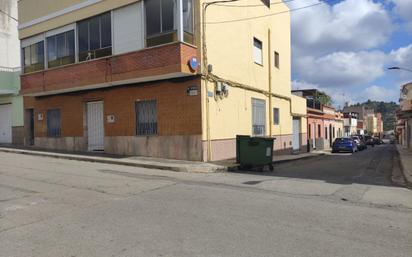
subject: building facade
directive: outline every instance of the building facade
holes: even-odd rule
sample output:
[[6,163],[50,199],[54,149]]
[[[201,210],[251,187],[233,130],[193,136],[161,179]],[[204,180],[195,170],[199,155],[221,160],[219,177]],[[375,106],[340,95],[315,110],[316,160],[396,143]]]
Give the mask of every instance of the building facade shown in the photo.
[[402,86],[401,90],[400,103],[400,108],[396,114],[397,122],[396,131],[398,138],[398,142],[404,147],[410,150],[412,149],[412,83],[409,83]]
[[[290,15],[274,16],[269,14],[288,10],[285,4],[270,6],[259,0],[249,2],[259,6],[246,13],[234,8],[211,4],[207,1],[181,0],[136,0],[78,1],[27,0],[19,2],[21,50],[23,54],[22,92],[25,97],[24,103],[27,141],[38,147],[76,151],[102,151],[113,154],[133,155],[203,161],[221,160],[235,157],[235,139],[237,134],[276,137],[274,151],[288,153],[306,148],[306,112],[304,99],[291,95],[290,76]],[[244,19],[248,17],[267,15],[265,19]],[[245,25],[250,28],[247,33],[238,33]],[[240,19],[245,22],[230,22]]]
[[19,77],[20,73],[20,56],[19,43],[16,18],[17,16],[17,0],[5,0],[0,2],[0,10],[4,11],[0,13],[0,97],[0,143],[7,144],[23,144],[24,135],[23,106],[23,98],[19,95],[20,85],[20,81]]
[[319,99],[327,95],[315,89],[309,89],[307,90],[292,90],[293,94],[305,98],[307,106],[308,142],[310,149],[315,149],[319,150],[332,148],[331,147],[335,139],[343,136],[343,123],[342,114],[332,107],[322,104]]

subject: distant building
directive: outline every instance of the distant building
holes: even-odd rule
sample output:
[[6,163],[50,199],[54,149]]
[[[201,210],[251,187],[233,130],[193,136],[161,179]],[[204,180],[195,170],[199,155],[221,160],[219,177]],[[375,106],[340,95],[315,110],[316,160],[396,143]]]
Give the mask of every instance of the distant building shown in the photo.
[[311,149],[326,149],[330,148],[336,138],[343,136],[343,125],[342,114],[333,107],[322,104],[320,100],[323,97],[327,97],[327,95],[315,89],[308,89],[306,90],[293,90],[292,93],[299,96],[306,98],[307,104],[308,143]]
[[349,137],[353,135],[356,135],[358,131],[358,120],[359,114],[356,112],[344,112],[343,115],[344,134],[345,137]]

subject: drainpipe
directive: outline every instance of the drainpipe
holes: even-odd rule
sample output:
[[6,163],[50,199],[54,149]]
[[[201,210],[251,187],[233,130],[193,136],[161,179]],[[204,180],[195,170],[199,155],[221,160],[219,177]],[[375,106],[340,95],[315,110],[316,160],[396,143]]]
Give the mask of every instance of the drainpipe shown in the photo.
[[272,69],[271,64],[272,66],[271,57],[271,31],[269,27],[268,32],[268,70],[269,90],[269,135],[271,138],[273,134],[272,130],[273,118],[272,95]]

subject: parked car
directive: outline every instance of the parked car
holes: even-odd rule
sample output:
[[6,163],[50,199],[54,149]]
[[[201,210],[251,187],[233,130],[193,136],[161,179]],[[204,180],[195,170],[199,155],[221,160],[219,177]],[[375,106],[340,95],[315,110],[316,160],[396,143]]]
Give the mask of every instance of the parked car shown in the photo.
[[367,146],[365,142],[361,136],[352,136],[351,138],[354,140],[357,146],[358,150],[362,151],[363,150],[367,149]]
[[359,150],[358,149],[356,142],[351,138],[336,138],[334,142],[332,148],[332,153],[345,152],[349,152],[354,153]]
[[382,143],[380,139],[381,138],[375,137],[373,137],[374,144],[377,145],[381,145]]
[[365,138],[366,145],[371,145],[373,147],[375,146],[375,142],[371,136],[366,135]]

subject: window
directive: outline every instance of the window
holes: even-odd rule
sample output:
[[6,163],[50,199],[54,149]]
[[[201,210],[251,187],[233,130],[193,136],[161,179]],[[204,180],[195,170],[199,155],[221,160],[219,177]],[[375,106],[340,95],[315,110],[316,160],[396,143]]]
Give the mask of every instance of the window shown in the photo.
[[263,61],[262,46],[262,42],[259,40],[255,38],[254,37],[253,46],[253,51],[254,61],[256,64],[263,65]]
[[318,124],[318,138],[322,137],[321,136],[321,125]]
[[[177,41],[177,32],[175,18],[177,3],[176,5],[176,0],[145,0],[146,22],[146,44],[148,47],[167,43]],[[187,12],[186,19],[190,18],[189,12]],[[189,1],[185,1],[186,3],[186,7],[189,7]],[[189,29],[189,23],[186,28]]]
[[44,40],[39,42],[31,45],[24,48],[23,47],[24,68],[24,73],[37,71],[45,69],[44,68]]
[[325,127],[325,139],[328,139],[328,129],[329,128]]
[[191,44],[194,44],[194,26],[193,7],[193,0],[183,0],[183,23],[184,37],[184,41]]
[[61,134],[61,119],[60,110],[58,109],[47,110],[47,135],[50,137],[59,137]]
[[279,112],[279,108],[273,108],[273,117],[274,125],[279,125],[280,116]]
[[279,60],[279,53],[277,52],[275,52],[274,59],[275,67],[279,69],[280,65]]
[[157,104],[156,100],[150,100],[148,101],[140,101],[136,102],[135,109],[136,107],[136,134],[139,135],[156,135],[157,133]]
[[266,113],[265,100],[257,99],[252,99],[252,134],[255,136],[264,136],[266,133],[265,129],[266,121]]
[[50,68],[73,63],[75,62],[75,56],[74,35],[74,31],[72,30],[67,32],[66,32],[53,36],[47,38],[47,55],[48,67]]
[[108,56],[112,54],[112,40],[111,17],[111,13],[109,12],[77,23],[78,31],[79,55],[79,61],[85,61],[97,58]]

